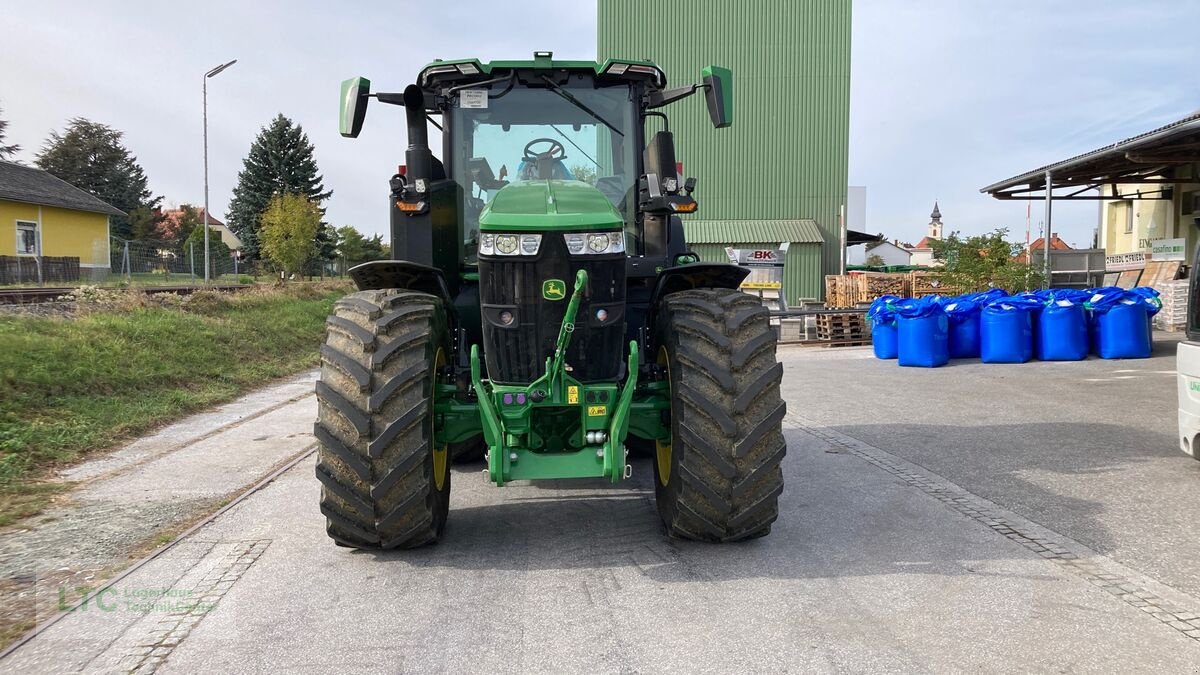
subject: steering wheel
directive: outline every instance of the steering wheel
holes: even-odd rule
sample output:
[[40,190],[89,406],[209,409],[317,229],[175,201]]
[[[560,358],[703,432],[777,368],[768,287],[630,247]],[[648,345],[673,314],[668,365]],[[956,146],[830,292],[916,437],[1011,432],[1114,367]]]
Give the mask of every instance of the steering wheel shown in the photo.
[[[546,159],[561,160],[566,158],[564,146],[557,140],[550,138],[538,138],[531,141],[525,145],[523,153],[524,160],[533,161],[540,159]],[[549,149],[542,153],[535,152],[532,148],[536,145],[541,143],[547,143],[550,145]]]

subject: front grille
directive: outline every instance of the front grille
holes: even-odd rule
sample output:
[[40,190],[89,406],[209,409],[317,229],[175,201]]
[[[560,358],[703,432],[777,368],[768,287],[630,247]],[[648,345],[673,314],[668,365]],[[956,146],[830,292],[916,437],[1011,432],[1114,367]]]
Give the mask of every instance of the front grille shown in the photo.
[[[485,359],[489,377],[495,382],[510,384],[527,384],[544,375],[546,359],[552,355],[577,270],[587,270],[589,281],[584,292],[565,360],[572,368],[571,376],[586,383],[620,378],[623,361],[625,282],[625,256],[621,254],[601,256],[569,256],[562,235],[556,232],[545,234],[538,256],[479,257],[480,291]],[[567,297],[553,302],[542,297],[543,282],[549,279],[563,280],[567,288]],[[504,326],[498,318],[503,311],[511,311],[515,318],[511,325]],[[608,312],[608,319],[601,324],[594,315],[601,307]]]

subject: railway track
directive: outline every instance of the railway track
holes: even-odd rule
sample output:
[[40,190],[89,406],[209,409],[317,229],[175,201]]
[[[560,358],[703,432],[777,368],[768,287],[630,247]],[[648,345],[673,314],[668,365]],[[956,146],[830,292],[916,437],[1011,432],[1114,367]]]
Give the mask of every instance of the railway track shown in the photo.
[[[78,289],[75,287],[60,287],[56,288],[28,288],[0,289],[0,304],[36,304],[56,301],[60,297],[69,294]],[[237,291],[252,286],[244,284],[233,284],[214,286],[156,286],[134,287],[128,289],[149,293],[173,293],[183,295],[187,295],[199,290]]]

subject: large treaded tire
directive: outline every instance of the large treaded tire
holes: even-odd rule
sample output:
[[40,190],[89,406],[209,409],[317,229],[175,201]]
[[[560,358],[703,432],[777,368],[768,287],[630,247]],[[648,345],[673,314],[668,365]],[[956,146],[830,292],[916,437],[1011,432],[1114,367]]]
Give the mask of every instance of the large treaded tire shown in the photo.
[[320,508],[327,520],[327,534],[342,546],[373,549],[412,548],[437,541],[446,523],[450,486],[450,461],[443,450],[435,463],[432,411],[436,364],[440,358],[449,359],[445,310],[437,296],[402,290],[375,290],[354,293],[337,301],[327,323],[327,338],[321,350],[321,378],[316,386],[319,408],[315,434],[320,444],[316,474],[322,485]]
[[697,289],[670,294],[659,305],[655,329],[658,353],[646,356],[669,368],[672,404],[671,415],[672,439],[665,457],[658,455],[654,462],[657,507],[670,535],[687,539],[715,542],[731,542],[765,536],[778,516],[777,500],[783,489],[781,462],[787,450],[781,427],[786,409],[779,392],[783,369],[776,359],[776,336],[769,322],[768,310],[753,296],[726,289]]

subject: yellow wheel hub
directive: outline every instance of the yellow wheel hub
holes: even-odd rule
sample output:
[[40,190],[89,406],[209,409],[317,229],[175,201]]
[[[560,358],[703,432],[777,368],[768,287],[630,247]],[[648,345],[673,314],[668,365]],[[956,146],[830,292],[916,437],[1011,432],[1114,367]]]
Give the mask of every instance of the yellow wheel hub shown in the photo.
[[[434,425],[431,424],[431,443],[433,459],[433,475],[435,487],[438,491],[442,490],[446,482],[449,465],[448,445],[444,444],[439,445],[433,434]],[[446,363],[446,359],[443,350],[439,347],[435,357],[432,397],[436,403],[437,379],[437,374]]]
[[[656,460],[660,482],[664,487],[669,483],[672,463],[672,443],[670,439],[666,441],[656,440]],[[665,347],[660,347],[657,357],[657,363],[667,369],[667,375],[668,383],[671,382],[669,361],[667,352]]]

